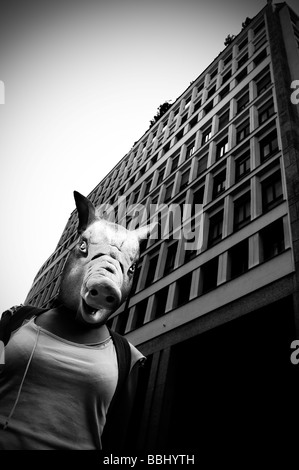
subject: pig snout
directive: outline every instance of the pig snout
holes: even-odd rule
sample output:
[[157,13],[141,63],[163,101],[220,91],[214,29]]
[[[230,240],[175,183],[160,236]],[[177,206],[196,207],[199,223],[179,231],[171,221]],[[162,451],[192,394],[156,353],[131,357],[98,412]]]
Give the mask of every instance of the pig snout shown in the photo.
[[121,301],[121,292],[119,288],[111,279],[103,277],[104,278],[91,278],[86,282],[85,291],[83,296],[85,301],[89,306],[97,309],[104,308],[113,310],[117,308]]

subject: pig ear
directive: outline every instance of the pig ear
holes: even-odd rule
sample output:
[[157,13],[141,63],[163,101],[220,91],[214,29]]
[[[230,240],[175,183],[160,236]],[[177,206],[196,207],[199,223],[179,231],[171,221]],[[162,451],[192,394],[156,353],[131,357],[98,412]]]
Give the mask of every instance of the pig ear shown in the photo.
[[77,230],[79,235],[93,222],[97,220],[95,208],[91,201],[77,191],[74,191],[74,197],[78,214],[79,222]]
[[158,224],[156,223],[158,222],[154,222],[150,224],[145,226],[139,227],[139,228],[135,230],[135,232],[137,235],[139,242],[148,238],[153,231],[154,231]]

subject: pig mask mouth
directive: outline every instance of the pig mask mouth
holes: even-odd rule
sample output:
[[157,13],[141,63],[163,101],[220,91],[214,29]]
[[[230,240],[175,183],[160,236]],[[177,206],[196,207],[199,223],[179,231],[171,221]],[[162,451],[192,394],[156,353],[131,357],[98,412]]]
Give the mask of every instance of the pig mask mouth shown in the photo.
[[107,278],[104,278],[95,282],[95,280],[91,283],[86,283],[82,290],[80,303],[77,312],[77,317],[86,322],[92,324],[104,323],[113,312],[117,310],[122,300],[122,294],[118,286],[111,280]]

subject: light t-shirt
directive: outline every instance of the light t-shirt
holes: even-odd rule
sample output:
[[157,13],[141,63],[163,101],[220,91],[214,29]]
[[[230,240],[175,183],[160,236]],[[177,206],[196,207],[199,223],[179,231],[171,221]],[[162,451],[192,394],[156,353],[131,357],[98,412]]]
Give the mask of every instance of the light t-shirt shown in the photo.
[[[88,346],[65,340],[36,325],[34,317],[13,333],[5,349],[5,366],[0,374],[0,450],[28,449],[37,450],[63,449],[68,450],[86,450],[101,449],[101,436],[104,426],[109,405],[115,391],[118,377],[118,371],[116,351],[111,338],[97,345]],[[144,357],[131,343],[131,367]],[[5,430],[4,428],[10,414],[12,414]]]

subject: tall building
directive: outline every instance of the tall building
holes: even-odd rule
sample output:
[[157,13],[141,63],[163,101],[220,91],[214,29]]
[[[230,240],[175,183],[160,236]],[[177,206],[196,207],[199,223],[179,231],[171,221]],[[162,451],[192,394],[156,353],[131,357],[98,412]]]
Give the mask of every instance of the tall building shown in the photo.
[[[149,239],[140,259],[131,296],[110,319],[110,326],[124,335],[149,358],[141,374],[132,427],[127,444],[141,450],[204,448],[210,443],[249,443],[253,448],[265,441],[265,436],[278,441],[286,431],[297,405],[296,399],[298,370],[290,358],[292,352],[291,343],[299,334],[299,93],[296,88],[299,77],[299,17],[286,3],[268,4],[263,8],[213,61],[91,192],[89,198],[98,206],[105,203],[119,208],[120,197],[129,205],[140,204],[148,218],[156,216],[152,208],[156,203],[161,227],[168,230],[168,235]],[[69,251],[77,242],[75,209],[70,217],[55,251],[40,269],[25,302],[45,307],[52,305],[59,288],[59,277]],[[182,221],[191,229],[185,233],[181,224],[167,225],[167,218],[172,212],[172,207],[181,212],[173,219]],[[200,236],[194,245],[189,238],[190,230]],[[169,210],[159,212],[164,203]]]

